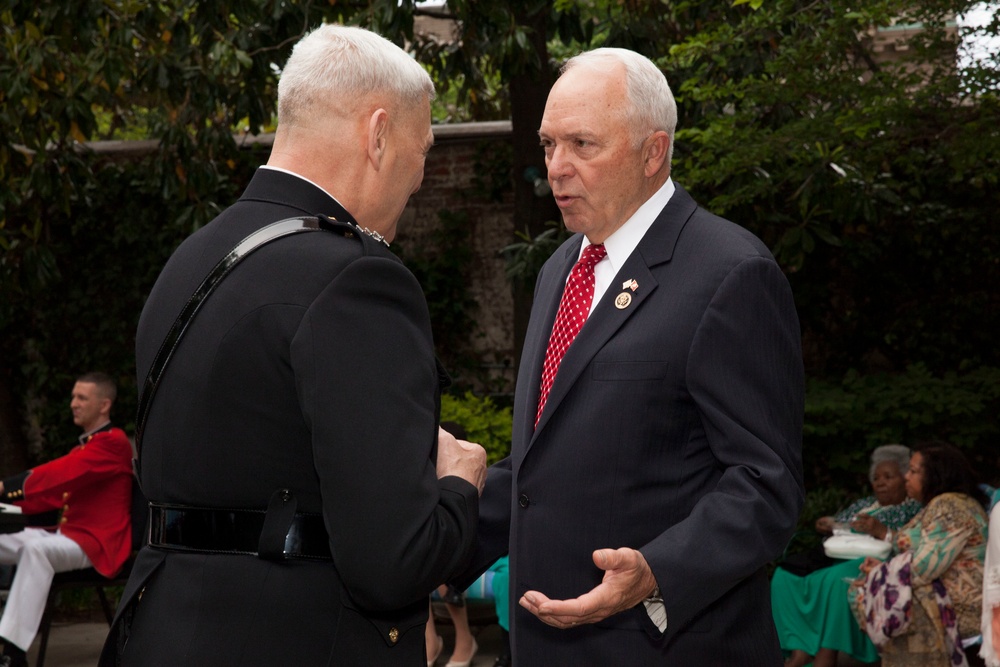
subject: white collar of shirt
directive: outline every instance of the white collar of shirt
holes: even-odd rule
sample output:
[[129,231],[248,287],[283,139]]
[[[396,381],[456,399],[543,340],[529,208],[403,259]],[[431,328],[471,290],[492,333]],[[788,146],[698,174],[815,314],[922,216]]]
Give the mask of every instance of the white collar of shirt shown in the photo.
[[92,435],[108,426],[111,422],[109,420],[92,430],[79,436],[79,440],[80,444],[85,444]]
[[[665,183],[618,229],[607,238],[604,243],[607,254],[595,267],[595,289],[590,311],[592,313],[594,309],[627,259],[633,252],[649,228],[669,201],[676,189],[669,176]],[[584,249],[591,244],[585,236],[580,249],[581,256]]]
[[278,171],[298,178],[311,184],[322,191],[334,200],[343,208],[343,206],[339,200],[321,186],[310,179],[292,171],[286,169],[268,165],[261,165],[258,169],[264,169]]

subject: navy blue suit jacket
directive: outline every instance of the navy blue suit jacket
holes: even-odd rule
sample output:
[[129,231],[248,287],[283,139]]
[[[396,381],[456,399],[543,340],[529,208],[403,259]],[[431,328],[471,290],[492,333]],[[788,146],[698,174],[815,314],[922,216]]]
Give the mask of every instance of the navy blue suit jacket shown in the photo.
[[[771,615],[765,564],[780,553],[792,533],[802,504],[801,443],[804,384],[798,320],[788,282],[766,247],[751,233],[698,207],[680,186],[607,290],[564,357],[537,428],[533,427],[547,341],[568,272],[577,259],[582,237],[572,236],[547,262],[540,273],[517,381],[511,457],[492,467],[481,503],[479,543],[470,575],[510,549],[513,660],[518,667],[588,665],[770,666],[782,663]],[[654,628],[642,604],[593,625],[562,631],[546,625],[516,604],[526,590],[537,590],[554,599],[576,598],[600,583],[603,574],[591,561],[595,548],[639,548],[651,567],[664,597],[669,626],[663,635]],[[623,291],[631,294],[631,304],[619,309],[614,302]],[[621,285],[632,279],[639,286],[633,291]]]

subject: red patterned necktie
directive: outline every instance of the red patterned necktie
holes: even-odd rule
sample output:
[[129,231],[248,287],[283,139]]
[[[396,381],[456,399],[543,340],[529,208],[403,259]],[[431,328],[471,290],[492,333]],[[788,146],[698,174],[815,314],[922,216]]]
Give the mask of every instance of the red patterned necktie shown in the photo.
[[549,340],[544,362],[535,424],[537,425],[548,397],[563,356],[581,329],[589,314],[594,295],[594,266],[606,256],[606,250],[603,244],[593,244],[588,246],[572,269],[563,293]]

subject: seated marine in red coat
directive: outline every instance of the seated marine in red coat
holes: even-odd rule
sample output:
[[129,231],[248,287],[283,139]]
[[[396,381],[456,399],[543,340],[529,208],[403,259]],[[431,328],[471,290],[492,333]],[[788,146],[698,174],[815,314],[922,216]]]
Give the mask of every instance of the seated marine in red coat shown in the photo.
[[56,572],[92,567],[109,579],[119,572],[131,553],[130,513],[132,489],[131,445],[125,433],[110,423],[110,411],[116,396],[115,382],[104,373],[88,373],[78,378],[74,386],[70,405],[74,421],[83,431],[77,446],[64,456],[0,481],[0,501],[19,506],[24,514],[32,515],[56,510],[60,512],[59,524],[52,528],[29,527],[17,532],[0,534],[0,563],[17,566],[6,605],[0,618],[0,639],[5,644],[0,667],[27,665],[26,654],[38,630],[53,577]]

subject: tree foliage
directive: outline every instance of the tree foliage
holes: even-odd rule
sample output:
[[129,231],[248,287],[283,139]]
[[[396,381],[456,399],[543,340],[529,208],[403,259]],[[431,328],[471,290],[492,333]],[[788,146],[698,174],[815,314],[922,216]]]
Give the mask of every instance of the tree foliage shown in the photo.
[[980,368],[966,373],[950,372],[935,376],[924,364],[916,364],[897,374],[879,373],[863,374],[853,371],[838,380],[811,379],[808,384],[804,437],[812,446],[807,454],[808,477],[824,485],[863,490],[867,484],[867,463],[873,448],[888,443],[905,443],[910,445],[923,441],[945,439],[964,449],[985,481],[996,484],[1000,461],[994,442],[1000,430],[1000,367]]
[[[686,37],[659,60],[673,77],[685,113],[677,144],[677,177],[691,183],[709,207],[749,227],[766,240],[791,276],[810,351],[811,368],[822,373],[841,373],[849,369],[901,371],[911,363],[924,362],[937,372],[998,361],[989,328],[981,325],[983,316],[997,318],[1000,259],[996,223],[1000,107],[997,57],[957,67],[954,19],[974,2],[847,2],[801,3],[778,0]],[[874,26],[897,27],[890,37],[908,27],[904,51],[875,53]]]

